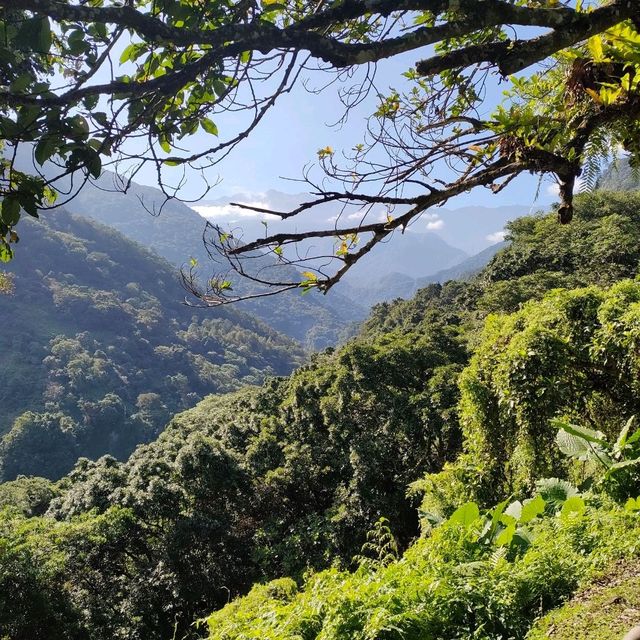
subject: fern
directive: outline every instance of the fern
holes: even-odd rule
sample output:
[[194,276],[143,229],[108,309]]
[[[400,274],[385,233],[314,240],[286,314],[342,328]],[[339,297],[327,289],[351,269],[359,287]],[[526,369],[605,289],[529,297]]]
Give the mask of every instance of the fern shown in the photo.
[[611,134],[607,129],[600,127],[595,130],[592,134],[584,149],[583,156],[583,165],[581,177],[580,192],[593,192],[598,188],[598,184],[602,171],[603,164],[609,161],[611,157],[611,149],[612,143]]
[[389,526],[389,522],[386,518],[382,517],[376,523],[373,528],[366,535],[367,540],[362,547],[360,554],[354,557],[354,562],[361,566],[371,566],[375,567],[386,566],[395,561],[399,558],[399,551],[397,542]]

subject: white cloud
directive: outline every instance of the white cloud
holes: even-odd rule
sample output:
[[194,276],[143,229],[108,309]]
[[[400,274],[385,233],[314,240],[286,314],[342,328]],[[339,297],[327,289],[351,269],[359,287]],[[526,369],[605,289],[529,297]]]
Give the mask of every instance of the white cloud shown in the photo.
[[495,243],[501,242],[505,239],[506,233],[503,229],[502,231],[498,231],[490,234],[486,236],[486,240],[490,242]]
[[[196,212],[206,219],[213,220],[232,217],[237,218],[256,218],[264,220],[272,219],[276,220],[280,218],[274,215],[242,208],[228,204],[223,205],[205,205],[192,207]],[[252,202],[243,202],[243,204],[259,208],[269,209],[269,203],[264,201],[254,201]]]
[[327,218],[327,222],[334,223],[339,220],[365,222],[383,222],[387,220],[387,211],[381,210],[376,214],[365,209],[360,209],[352,213],[348,214],[343,213],[339,215],[335,215]]
[[426,213],[423,214],[423,218],[427,220],[438,220],[440,219],[438,214],[426,212]]
[[434,231],[439,230],[443,228],[445,223],[442,219],[436,219],[429,221],[426,226],[426,230],[429,231]]
[[548,185],[546,191],[548,195],[556,197],[559,195],[559,186],[558,184],[554,182],[554,183]]

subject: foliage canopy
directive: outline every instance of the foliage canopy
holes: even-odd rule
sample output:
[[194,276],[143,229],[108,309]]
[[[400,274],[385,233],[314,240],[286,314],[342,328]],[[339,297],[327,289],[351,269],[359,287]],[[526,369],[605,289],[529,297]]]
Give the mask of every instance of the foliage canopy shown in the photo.
[[[4,363],[0,373],[0,480],[11,480],[20,474],[36,474],[55,480],[70,471],[79,456],[96,458],[108,453],[124,460],[138,444],[155,439],[174,413],[191,407],[208,394],[236,390],[240,385],[261,383],[266,376],[287,374],[304,359],[301,347],[238,309],[195,310],[179,303],[182,290],[170,265],[112,230],[61,210],[50,213],[41,223],[24,222],[29,232],[23,241],[26,250],[11,263],[14,294],[0,305],[0,320],[4,327],[0,340]],[[38,256],[37,262],[28,258],[29,253]]]
[[[0,620],[19,637],[125,637],[162,638],[198,634],[191,622],[228,602],[230,594],[246,594],[253,583],[288,575],[292,578],[261,588],[214,616],[214,634],[288,637],[279,615],[284,611],[301,635],[347,631],[357,637],[380,631],[389,621],[408,636],[453,638],[477,633],[477,638],[522,637],[535,616],[574,591],[578,578],[637,546],[638,469],[630,465],[623,487],[591,482],[630,507],[610,514],[610,497],[603,493],[583,499],[573,484],[596,480],[598,469],[570,462],[555,445],[557,428],[544,418],[558,416],[583,425],[595,420],[612,444],[623,426],[617,417],[638,413],[636,346],[640,252],[640,196],[596,193],[578,197],[574,224],[558,228],[553,214],[529,217],[511,225],[511,241],[474,280],[427,287],[411,300],[378,305],[359,336],[344,346],[318,355],[288,378],[271,378],[261,387],[209,398],[175,417],[155,442],[139,447],[125,463],[108,456],[95,461],[83,459],[56,485],[26,477],[3,485],[0,494],[0,576],[18,585],[23,604],[13,607],[11,588],[0,590]],[[460,528],[446,525],[399,556],[419,533],[416,493],[422,493],[424,534],[450,512]],[[518,491],[514,507],[503,501],[487,520],[483,509]],[[62,423],[59,417],[38,416],[44,427]],[[329,569],[298,587],[307,571]],[[587,251],[597,237],[602,241],[600,251]],[[539,474],[565,476],[540,483]],[[540,535],[530,544],[527,532]]]

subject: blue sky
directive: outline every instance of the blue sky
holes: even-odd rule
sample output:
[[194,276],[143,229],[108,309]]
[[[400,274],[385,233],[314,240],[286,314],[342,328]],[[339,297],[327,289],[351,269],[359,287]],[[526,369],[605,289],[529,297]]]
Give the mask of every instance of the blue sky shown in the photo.
[[[213,183],[219,175],[221,182],[205,198],[209,200],[239,193],[251,194],[264,192],[270,189],[291,193],[305,192],[305,185],[287,180],[300,178],[305,165],[315,160],[317,150],[328,145],[339,153],[341,149],[349,149],[361,140],[365,127],[365,119],[375,108],[374,97],[351,113],[346,125],[332,126],[341,116],[344,109],[337,97],[337,87],[331,86],[318,95],[310,93],[300,84],[293,92],[282,97],[256,130],[220,164],[208,172],[207,179]],[[538,191],[538,176],[522,176],[497,196],[486,189],[479,189],[450,201],[448,207],[476,205],[497,206],[518,204],[537,209],[546,206],[555,200],[550,182],[544,183]],[[401,74],[413,65],[423,52],[387,60],[379,65],[376,80],[379,90],[384,91],[390,87],[401,88],[403,81]],[[215,119],[222,136],[238,127],[241,120],[239,116],[227,112]],[[202,190],[202,183],[194,174],[181,194],[188,199],[198,197]],[[501,98],[501,89],[493,87],[487,97],[487,111]],[[150,169],[137,175],[138,181],[154,185],[156,178],[155,172]],[[199,133],[189,140],[189,145],[211,144],[211,139],[203,133]],[[317,71],[307,76],[312,86],[321,84],[327,78]]]

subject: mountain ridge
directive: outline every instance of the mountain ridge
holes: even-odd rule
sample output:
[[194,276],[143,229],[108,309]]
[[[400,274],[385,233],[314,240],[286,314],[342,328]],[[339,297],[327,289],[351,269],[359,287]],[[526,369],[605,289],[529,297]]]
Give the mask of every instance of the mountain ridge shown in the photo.
[[173,266],[152,252],[129,240],[111,228],[59,209],[39,221],[26,220],[22,248],[6,269],[12,276],[13,292],[0,298],[0,320],[5,328],[0,338],[5,360],[0,375],[0,401],[4,409],[0,422],[0,477],[11,478],[22,472],[57,477],[70,469],[78,456],[98,457],[106,452],[124,458],[137,444],[154,438],[172,413],[191,406],[209,393],[228,391],[263,380],[265,375],[280,375],[289,371],[304,358],[300,347],[259,320],[235,309],[200,310],[181,305],[183,293]]

